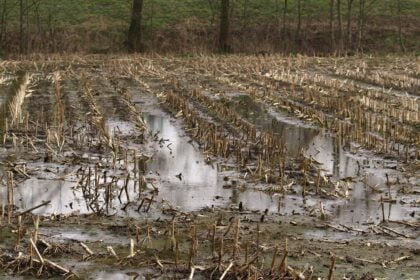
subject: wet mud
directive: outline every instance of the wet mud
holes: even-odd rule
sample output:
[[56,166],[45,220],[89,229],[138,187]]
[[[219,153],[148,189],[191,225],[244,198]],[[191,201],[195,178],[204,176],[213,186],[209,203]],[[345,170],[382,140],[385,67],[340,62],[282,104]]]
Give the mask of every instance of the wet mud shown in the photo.
[[[341,83],[324,80],[318,77],[333,77],[330,61],[321,61],[317,67],[304,70],[305,64],[315,63],[310,57],[304,62],[298,57],[294,66],[282,58],[269,58],[265,61],[233,57],[217,62],[215,58],[134,58],[101,61],[82,57],[80,64],[61,61],[42,62],[33,70],[33,65],[23,60],[1,74],[0,93],[2,144],[0,148],[0,276],[6,279],[31,279],[35,277],[95,279],[189,279],[219,279],[222,275],[228,279],[299,279],[322,278],[370,279],[385,277],[392,279],[415,279],[419,277],[420,177],[419,173],[418,142],[412,133],[418,133],[418,120],[407,115],[408,120],[393,118],[390,127],[382,120],[390,117],[382,111],[371,112],[377,116],[367,125],[350,111],[345,118],[328,107],[338,99],[332,93],[327,105],[318,100],[308,100],[307,82],[325,92],[346,91],[359,87],[366,96],[382,95],[385,88],[405,75],[387,72],[390,78],[380,87],[382,81],[367,73],[365,81],[355,72],[334,68]],[[417,99],[393,91],[391,99],[411,109],[418,105]],[[414,93],[418,80],[408,73],[407,83],[399,82],[398,90]],[[286,63],[291,71],[275,74],[268,67]],[[281,93],[298,87],[300,93],[293,97]],[[22,73],[29,74],[29,85],[22,86]],[[241,63],[252,66],[249,71],[239,68]],[[293,80],[300,74],[303,80]]]

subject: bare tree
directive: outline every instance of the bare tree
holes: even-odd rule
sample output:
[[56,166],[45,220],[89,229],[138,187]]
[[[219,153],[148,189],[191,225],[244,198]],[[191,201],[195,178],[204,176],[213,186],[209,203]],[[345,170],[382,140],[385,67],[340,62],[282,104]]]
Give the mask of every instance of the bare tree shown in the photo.
[[30,23],[29,21],[30,19],[29,14],[30,8],[28,4],[28,1],[25,1],[26,6],[25,10],[26,14],[26,32],[25,41],[26,45],[25,47],[25,51],[28,52],[30,51],[30,35],[31,33],[29,31],[30,27]]
[[208,5],[211,12],[211,23],[212,27],[214,25],[217,12],[216,11],[216,5],[215,1],[217,0],[207,0]]
[[334,27],[333,23],[334,19],[334,0],[330,0],[330,10],[329,23],[330,41],[330,48],[332,52],[334,49]]
[[41,21],[41,16],[40,7],[41,1],[39,0],[33,0],[34,10],[34,15],[37,29],[38,33],[38,34],[42,34],[43,32]]
[[6,29],[7,23],[6,17],[7,11],[7,0],[3,0],[0,7],[1,12],[0,23],[0,46],[2,45],[5,40]]
[[249,15],[248,11],[249,7],[249,0],[244,0],[243,4],[242,17],[242,28],[245,29],[248,25]]
[[347,0],[347,40],[346,44],[348,49],[351,48],[352,38],[351,40],[352,33],[351,29],[352,29],[351,25],[352,21],[352,9],[353,1],[355,0]]
[[48,34],[48,45],[49,49],[53,52],[56,52],[57,48],[57,41],[58,41],[56,37],[57,33],[55,22],[56,21],[55,16],[56,7],[54,3],[50,3],[47,10],[48,16],[47,24]]
[[340,54],[343,48],[343,36],[342,23],[341,6],[341,0],[337,0],[337,11],[338,29],[338,39],[337,37],[338,43],[338,50]]
[[295,36],[298,41],[300,38],[301,29],[302,15],[302,5],[301,0],[298,0],[297,3],[298,20],[296,29],[296,33]]
[[23,28],[24,22],[24,9],[23,0],[20,0],[20,7],[19,5],[20,11],[20,15],[19,28],[20,32],[19,43],[19,49],[20,53],[23,53],[24,51],[24,26]]
[[133,0],[131,21],[128,34],[128,47],[129,51],[134,52],[138,52],[142,50],[142,35],[141,24],[142,16],[143,4],[143,0]]
[[282,35],[282,43],[284,52],[286,50],[288,46],[286,37],[287,35],[287,31],[286,27],[287,23],[288,3],[288,0],[284,0],[283,10],[282,27],[282,32],[281,37]]
[[364,31],[364,26],[365,8],[365,0],[359,0],[359,7],[358,26],[358,36],[357,47],[357,51],[362,51],[362,42]]
[[30,4],[28,0],[19,0],[19,49],[20,53],[24,53],[29,51],[30,43],[29,36],[30,34],[29,30],[30,26],[30,20],[29,13],[32,6],[36,4],[36,1],[32,1]]
[[400,48],[402,52],[405,52],[405,48],[402,35],[402,13],[401,0],[397,0],[397,8],[398,26],[398,36]]
[[283,26],[282,30],[283,40],[285,40],[286,32],[286,19],[288,7],[288,0],[284,0],[283,17]]
[[229,0],[221,0],[220,15],[220,22],[219,43],[219,51],[224,52],[230,52],[231,48],[228,41],[229,41]]

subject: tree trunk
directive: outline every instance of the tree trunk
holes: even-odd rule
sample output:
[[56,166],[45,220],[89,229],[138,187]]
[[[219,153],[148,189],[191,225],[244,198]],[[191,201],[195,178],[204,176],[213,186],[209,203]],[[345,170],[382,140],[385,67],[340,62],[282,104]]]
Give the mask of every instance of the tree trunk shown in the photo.
[[219,43],[219,51],[224,53],[229,52],[231,51],[231,47],[230,47],[228,42],[229,40],[229,0],[221,0],[220,21]]
[[400,49],[402,52],[405,52],[405,47],[403,42],[402,31],[402,15],[401,0],[397,0],[397,7],[398,25],[398,37],[399,41]]
[[209,0],[207,1],[211,12],[211,26],[213,26],[215,22],[216,15],[215,2],[214,4],[213,0]]
[[27,1],[26,4],[26,28],[25,45],[25,50],[27,54],[30,50],[30,39],[29,22],[29,7]]
[[357,51],[363,51],[362,48],[362,44],[364,29],[364,16],[365,0],[359,0],[359,8],[358,27],[358,36]]
[[243,6],[242,17],[242,29],[245,30],[248,26],[249,15],[248,14],[248,7],[249,5],[248,0],[244,0]]
[[0,47],[3,45],[6,38],[6,20],[7,4],[7,0],[3,0],[1,10],[0,28]]
[[284,0],[283,17],[283,29],[282,31],[283,35],[283,39],[285,39],[286,31],[286,20],[288,5],[288,0]]
[[287,36],[286,29],[286,19],[288,7],[288,0],[284,0],[283,16],[282,25],[283,25],[282,30],[282,34],[283,50],[286,51],[287,47],[287,43],[286,34]]
[[149,28],[151,36],[152,38],[154,35],[154,28],[155,6],[155,1],[150,1],[149,5],[151,6],[150,9],[149,27]]
[[341,0],[337,0],[337,11],[338,29],[338,48],[339,54],[341,54],[343,47],[343,40],[342,23],[341,6]]
[[298,19],[296,31],[295,37],[297,41],[300,39],[301,27],[302,11],[302,9],[301,0],[298,0],[297,4],[298,14]]
[[347,49],[350,49],[351,47],[352,40],[351,37],[352,33],[351,29],[352,17],[352,9],[353,1],[355,0],[347,0],[347,36]]
[[24,31],[23,27],[24,21],[24,15],[23,0],[20,0],[20,32],[19,45],[19,49],[20,53],[23,53],[24,51]]
[[334,50],[334,27],[333,23],[334,17],[334,0],[330,0],[330,16],[329,20],[330,38],[330,44],[331,52],[335,51]]
[[131,21],[128,34],[128,50],[131,52],[138,52],[142,51],[142,39],[141,22],[142,18],[143,0],[133,0]]

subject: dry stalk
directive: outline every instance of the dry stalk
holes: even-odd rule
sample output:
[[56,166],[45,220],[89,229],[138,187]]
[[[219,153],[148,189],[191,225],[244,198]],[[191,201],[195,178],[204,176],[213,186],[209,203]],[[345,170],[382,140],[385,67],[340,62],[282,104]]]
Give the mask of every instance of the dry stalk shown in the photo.
[[28,93],[28,88],[32,78],[30,74],[25,73],[23,76],[19,86],[12,100],[9,104],[9,111],[11,119],[10,123],[12,127],[17,124],[22,122],[22,106],[24,102],[25,97],[27,97]]

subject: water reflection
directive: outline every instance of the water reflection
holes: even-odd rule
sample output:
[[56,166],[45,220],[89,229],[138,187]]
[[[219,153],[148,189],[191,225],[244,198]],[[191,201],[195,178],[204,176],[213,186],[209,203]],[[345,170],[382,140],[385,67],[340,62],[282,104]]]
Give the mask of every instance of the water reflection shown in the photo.
[[[279,198],[256,190],[241,191],[236,188],[223,188],[224,183],[223,176],[238,176],[231,172],[218,173],[215,168],[205,163],[202,154],[194,144],[190,143],[187,138],[179,134],[182,131],[165,116],[158,115],[146,114],[145,118],[148,125],[149,129],[155,132],[159,131],[159,138],[170,140],[161,145],[155,142],[154,146],[156,152],[148,167],[153,174],[159,174],[157,177],[159,181],[159,196],[169,201],[184,210],[197,210],[210,205],[225,207],[233,206],[237,207],[240,201],[243,203],[244,208],[252,210],[261,210],[268,209],[273,212],[278,212]],[[300,198],[289,196],[284,199],[284,205],[288,212],[300,208],[299,202]],[[177,177],[181,172],[182,180]]]
[[[344,149],[336,138],[325,134],[318,129],[302,124],[295,120],[291,120],[285,113],[268,109],[256,102],[248,95],[237,95],[231,101],[221,100],[226,102],[243,117],[255,125],[259,131],[271,131],[280,137],[284,137],[290,156],[297,156],[301,150],[306,154],[321,164],[321,168],[324,172],[333,176],[333,180],[337,181],[342,178],[349,177],[358,177],[366,174],[366,185],[360,182],[351,184],[352,191],[348,200],[343,202],[326,202],[328,208],[339,222],[360,223],[377,220],[381,212],[379,205],[380,194],[372,192],[368,186],[385,186],[387,173],[392,179],[402,175],[394,169],[398,162],[391,160],[386,160],[373,156],[351,154]],[[387,215],[392,219],[410,219],[410,208],[399,204],[386,204],[388,211]],[[392,192],[392,197],[396,196],[395,188]],[[296,209],[296,205],[292,205],[292,209]],[[308,202],[313,205],[314,200]]]
[[[263,211],[267,209],[271,212],[289,215],[298,213],[305,214],[305,209],[318,208],[321,201],[332,218],[342,223],[364,223],[368,221],[377,221],[381,214],[378,201],[381,194],[373,192],[361,182],[354,183],[348,200],[328,200],[315,197],[304,201],[300,195],[272,196],[256,190],[242,190],[235,188],[225,188],[223,177],[227,176],[234,179],[238,174],[234,172],[218,172],[216,168],[205,163],[202,154],[195,143],[183,134],[180,121],[171,118],[159,109],[157,104],[143,108],[149,110],[144,117],[152,134],[158,133],[158,141],[150,142],[151,148],[155,151],[148,167],[149,172],[146,177],[154,179],[159,190],[158,200],[164,199],[183,210],[197,210],[207,206],[237,207],[241,201],[245,209]],[[297,154],[301,148],[316,160],[322,163],[322,168],[328,173],[334,174],[337,179],[348,176],[354,176],[359,172],[367,175],[367,184],[371,186],[384,185],[386,181],[385,173],[393,177],[402,175],[393,169],[384,168],[384,164],[392,166],[393,162],[377,158],[356,157],[344,151],[333,137],[326,136],[316,129],[297,124],[279,113],[258,111],[260,114],[251,114],[252,110],[247,110],[248,119],[254,122],[261,129],[275,129],[276,133],[284,135],[291,154]],[[51,205],[32,211],[39,214],[61,213],[65,214],[75,211],[82,213],[89,212],[80,190],[73,190],[75,182],[55,180],[51,177],[46,179],[34,178],[25,181],[16,187],[15,202],[20,209],[24,210],[48,200],[52,201]],[[387,214],[391,219],[411,219],[408,212],[419,209],[398,203],[390,205],[386,204]],[[110,118],[107,123],[109,131],[117,131],[123,136],[133,135],[135,129],[130,122]],[[112,211],[120,215],[137,216],[137,201],[124,212],[120,209],[126,202],[123,198],[121,203],[114,199]],[[5,203],[6,188],[0,187],[1,203]],[[129,187],[131,199],[137,198],[132,182]],[[393,190],[392,197],[396,197],[396,190]],[[44,164],[38,163],[41,168],[45,168]],[[119,184],[124,184],[122,179]],[[399,195],[400,199],[405,197]]]
[[305,149],[310,145],[312,140],[320,133],[317,129],[307,126],[299,125],[288,118],[286,114],[281,112],[275,112],[271,110],[267,110],[257,103],[248,95],[240,95],[229,102],[229,105],[243,117],[252,123],[261,131],[270,131],[280,137],[284,137],[287,147],[289,156],[297,156],[302,148]]
[[106,280],[110,279],[117,280],[127,280],[144,279],[148,279],[153,276],[151,276],[153,272],[151,269],[136,269],[132,270],[127,270],[111,271],[113,270],[107,271],[101,271],[92,273],[87,279],[92,280]]
[[[88,213],[86,206],[81,194],[76,194],[77,191],[72,190],[74,183],[61,180],[41,179],[31,178],[26,180],[17,187],[16,187],[14,192],[15,204],[20,210],[25,210],[40,204],[46,201],[51,201],[51,203],[41,208],[32,211],[32,213],[42,215],[55,213],[58,214],[66,214],[77,211],[83,213]],[[0,188],[0,197],[4,198],[0,203],[1,204],[6,204],[6,188]]]
[[[167,140],[161,145],[155,142],[154,147],[156,152],[152,160],[149,164],[148,169],[155,174],[159,174],[160,185],[162,189],[162,196],[173,203],[187,209],[194,209],[213,204],[224,204],[213,199],[217,196],[229,196],[229,192],[222,187],[223,184],[219,177],[216,169],[204,163],[204,158],[193,144],[188,143],[186,138],[179,136],[180,131],[172,124],[168,118],[147,114],[145,119],[150,130],[154,133],[159,132],[160,139]],[[175,176],[181,174],[181,176]]]

